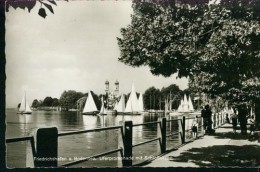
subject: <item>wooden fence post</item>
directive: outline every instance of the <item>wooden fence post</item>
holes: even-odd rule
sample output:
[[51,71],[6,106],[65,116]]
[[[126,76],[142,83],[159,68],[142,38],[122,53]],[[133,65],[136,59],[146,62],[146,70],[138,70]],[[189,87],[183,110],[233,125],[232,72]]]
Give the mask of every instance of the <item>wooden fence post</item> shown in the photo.
[[182,144],[186,143],[185,142],[186,133],[185,128],[186,119],[184,115],[183,117],[182,122],[182,133],[183,131],[182,135],[183,133],[182,140]]
[[160,128],[161,132],[160,133],[161,141],[160,145],[161,143],[161,153],[167,152],[166,151],[166,118],[161,118],[160,121]]
[[41,128],[37,130],[36,137],[36,157],[34,157],[35,168],[36,167],[57,167],[58,163],[57,159],[58,151],[58,131],[56,127],[52,127],[54,128]]
[[123,137],[124,152],[123,157],[123,166],[132,166],[132,131],[133,125],[132,121],[125,121],[124,123],[123,132],[124,130]]

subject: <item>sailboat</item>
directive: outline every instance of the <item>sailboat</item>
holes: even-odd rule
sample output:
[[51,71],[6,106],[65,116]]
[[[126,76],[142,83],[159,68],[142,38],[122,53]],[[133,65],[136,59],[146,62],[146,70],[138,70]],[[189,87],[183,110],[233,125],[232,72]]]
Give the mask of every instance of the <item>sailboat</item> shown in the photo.
[[100,111],[98,115],[106,115],[106,110],[104,104],[103,95],[101,99],[102,105]]
[[179,112],[183,112],[183,100],[181,100],[181,102],[179,106],[177,111]]
[[86,101],[82,114],[85,115],[93,115],[97,114],[98,111],[96,105],[92,96],[91,92],[89,91],[87,100]]
[[127,102],[126,108],[124,112],[124,114],[136,115],[140,115],[138,101],[135,89],[134,84],[132,84],[132,88],[129,98]]
[[20,106],[17,113],[20,114],[31,114],[32,112],[26,99],[26,93],[25,93],[23,98],[22,99]]
[[125,110],[125,98],[123,94],[122,93],[120,100],[117,104],[115,110],[118,112],[116,113],[120,113],[119,114],[124,112]]
[[189,108],[188,110],[189,106],[189,105],[186,94],[184,94],[183,105],[183,112],[189,112]]
[[188,103],[189,107],[188,105],[189,112],[194,112],[194,109],[190,96],[189,97]]

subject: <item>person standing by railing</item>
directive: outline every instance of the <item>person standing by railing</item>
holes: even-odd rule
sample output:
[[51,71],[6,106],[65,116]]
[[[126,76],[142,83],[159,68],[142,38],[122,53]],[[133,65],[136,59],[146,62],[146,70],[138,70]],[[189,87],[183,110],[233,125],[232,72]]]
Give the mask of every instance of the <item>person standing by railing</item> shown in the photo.
[[197,115],[193,121],[192,126],[192,134],[194,139],[198,138],[197,137],[198,127],[198,117]]
[[211,121],[212,112],[209,105],[206,105],[204,109],[202,111],[202,115],[204,124],[205,134],[207,133],[211,133],[213,131],[212,128],[212,119]]

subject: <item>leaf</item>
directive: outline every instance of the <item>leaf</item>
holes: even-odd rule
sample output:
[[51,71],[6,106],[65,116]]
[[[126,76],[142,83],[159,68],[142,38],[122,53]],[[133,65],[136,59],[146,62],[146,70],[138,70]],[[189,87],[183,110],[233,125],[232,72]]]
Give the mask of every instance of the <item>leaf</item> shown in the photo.
[[44,8],[40,8],[38,13],[41,17],[45,18],[47,16],[46,12]]
[[48,4],[44,3],[43,3],[49,10],[51,12],[54,14],[54,12],[52,6]]
[[48,0],[49,2],[55,5],[57,5],[55,1],[53,0]]
[[26,3],[26,7],[27,7],[29,12],[32,10],[30,9],[34,9],[33,8],[36,4],[36,0],[28,0]]
[[6,5],[6,11],[10,10],[9,9],[9,6],[12,6],[14,9],[19,8],[23,9],[27,8],[29,12],[30,12],[32,8],[36,5],[36,0],[25,0],[21,1],[13,0],[7,0]]

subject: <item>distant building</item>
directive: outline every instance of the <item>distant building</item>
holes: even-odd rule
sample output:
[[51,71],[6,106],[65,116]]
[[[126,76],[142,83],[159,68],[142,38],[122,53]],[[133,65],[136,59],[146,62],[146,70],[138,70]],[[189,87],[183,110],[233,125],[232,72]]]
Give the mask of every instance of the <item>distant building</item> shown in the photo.
[[114,107],[117,101],[118,101],[119,95],[119,83],[116,79],[115,86],[115,90],[113,91],[110,90],[109,86],[109,82],[107,79],[105,82],[105,90],[106,96],[104,100],[105,104],[106,104],[106,108],[110,109],[110,110],[114,109]]

